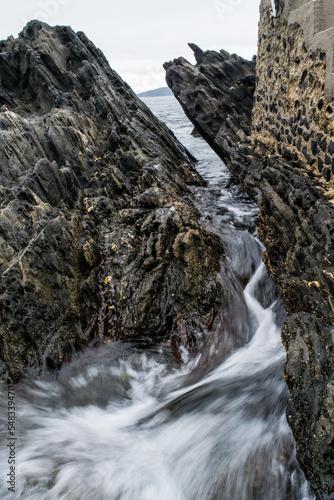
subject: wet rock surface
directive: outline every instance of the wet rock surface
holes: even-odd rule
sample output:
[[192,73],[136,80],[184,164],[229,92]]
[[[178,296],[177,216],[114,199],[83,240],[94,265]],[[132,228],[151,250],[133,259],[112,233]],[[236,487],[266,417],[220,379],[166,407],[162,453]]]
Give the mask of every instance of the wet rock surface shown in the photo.
[[[198,64],[192,65],[181,57],[165,64],[167,82],[195,127],[226,164],[259,207],[258,232],[266,248],[264,260],[270,274],[277,284],[289,315],[282,331],[282,339],[287,351],[285,375],[290,392],[290,399],[287,411],[287,418],[296,440],[298,457],[309,480],[319,499],[334,498],[334,402],[333,398],[334,376],[333,366],[334,340],[334,208],[324,195],[322,185],[302,161],[276,139],[275,150],[251,135],[251,116],[253,104],[254,80],[254,65],[237,57],[211,51],[204,52],[193,46]],[[224,65],[230,69],[224,72]]]
[[100,342],[119,338],[145,344],[171,340],[177,353],[182,344],[194,352],[206,336],[224,330],[224,304],[228,298],[227,290],[234,277],[227,276],[222,265],[223,249],[218,237],[204,230],[200,223],[200,215],[192,202],[191,187],[205,184],[194,168],[193,159],[164,124],[159,121],[110,67],[103,55],[82,32],[76,33],[69,27],[52,27],[34,20],[26,26],[17,39],[12,37],[0,43],[0,295],[0,332],[1,376],[16,380],[26,373],[35,374],[42,370],[58,368],[76,350],[91,341]]

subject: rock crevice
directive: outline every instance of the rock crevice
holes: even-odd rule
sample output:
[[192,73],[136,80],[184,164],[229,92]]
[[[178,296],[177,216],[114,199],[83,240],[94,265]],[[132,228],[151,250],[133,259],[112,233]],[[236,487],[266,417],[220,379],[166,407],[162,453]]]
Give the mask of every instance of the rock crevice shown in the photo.
[[[285,34],[287,27],[280,5],[274,18],[270,2],[264,1],[262,5],[259,39],[259,53],[256,64],[225,52],[202,51],[192,44],[197,62],[195,66],[182,58],[166,63],[166,81],[197,130],[226,164],[259,207],[258,232],[265,246],[264,261],[271,276],[277,284],[289,315],[282,330],[282,339],[287,351],[285,375],[291,395],[287,412],[287,418],[296,440],[298,458],[319,500],[334,498],[334,428],[333,397],[334,375],[333,365],[334,341],[334,208],[331,202],[331,176],[325,172],[330,169],[332,146],[332,122],[329,118],[327,98],[318,82],[325,83],[324,55],[308,49],[300,27],[294,26]],[[315,96],[323,101],[323,107],[310,117],[309,104]],[[315,171],[315,156],[320,163],[328,164],[327,169]],[[311,95],[309,101],[303,104],[302,96]],[[299,96],[297,104],[292,98],[291,92]],[[303,64],[307,59],[308,65],[304,76]],[[299,48],[304,58],[296,59]]]

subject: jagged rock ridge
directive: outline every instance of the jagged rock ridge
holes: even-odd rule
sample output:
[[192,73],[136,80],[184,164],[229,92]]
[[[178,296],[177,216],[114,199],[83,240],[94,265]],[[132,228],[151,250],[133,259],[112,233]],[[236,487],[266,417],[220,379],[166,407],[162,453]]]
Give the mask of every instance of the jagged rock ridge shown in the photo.
[[231,55],[222,49],[220,52],[210,51],[203,52],[196,44],[188,44],[194,52],[197,63],[196,67],[181,57],[164,65],[166,72],[166,81],[181,104],[185,113],[194,124],[197,130],[207,141],[215,151],[219,154],[222,148],[231,152],[240,141],[246,142],[251,133],[251,115],[255,85],[255,62],[242,59],[235,54]]
[[[224,307],[234,289],[221,267],[223,248],[218,237],[204,230],[199,223],[200,215],[192,203],[190,187],[204,183],[193,167],[193,159],[164,124],[159,121],[110,67],[103,55],[82,32],[76,33],[69,27],[52,27],[34,20],[26,26],[18,38],[0,42],[0,229],[0,335],[1,375],[17,380],[23,375],[56,368],[76,350],[93,339],[124,339],[147,344],[171,339],[176,351],[180,343],[195,350],[200,337],[194,338],[193,331],[204,336],[224,329],[224,323],[228,321]],[[237,333],[234,339],[226,337],[227,350],[239,342]]]

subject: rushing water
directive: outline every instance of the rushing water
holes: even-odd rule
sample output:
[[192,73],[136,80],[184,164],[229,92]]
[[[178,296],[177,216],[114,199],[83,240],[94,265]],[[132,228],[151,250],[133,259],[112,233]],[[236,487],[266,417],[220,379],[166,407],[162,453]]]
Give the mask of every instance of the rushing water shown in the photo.
[[[222,237],[231,268],[245,288],[242,293],[248,308],[248,328],[251,332],[251,341],[222,361],[217,361],[204,371],[201,356],[189,360],[185,351],[183,367],[175,367],[169,345],[144,351],[122,342],[104,344],[100,348],[88,349],[61,370],[56,379],[28,381],[17,388],[18,460],[16,493],[8,492],[6,482],[8,452],[4,443],[0,450],[0,490],[2,499],[53,500],[309,500],[313,498],[295,458],[294,442],[286,422],[285,411],[288,394],[283,378],[284,350],[280,341],[280,328],[285,314],[273,284],[261,262],[262,246],[255,233],[256,207],[242,192],[227,169],[201,138],[191,136],[192,127],[173,97],[144,99],[154,112],[170,126],[178,137],[199,160],[197,168],[208,183],[208,188],[194,188],[196,202],[203,215],[203,224]],[[2,398],[0,412],[2,445],[6,438],[6,408]]]

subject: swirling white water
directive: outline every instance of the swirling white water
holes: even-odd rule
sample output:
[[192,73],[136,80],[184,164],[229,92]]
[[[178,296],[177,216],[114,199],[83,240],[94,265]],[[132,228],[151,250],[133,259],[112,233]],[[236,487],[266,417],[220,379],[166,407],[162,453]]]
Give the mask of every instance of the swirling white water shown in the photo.
[[[7,454],[4,440],[0,448],[0,495],[2,499],[53,500],[309,500],[313,498],[296,460],[293,438],[286,422],[285,411],[288,394],[283,378],[284,350],[280,341],[280,327],[284,318],[284,309],[261,260],[263,248],[255,233],[256,206],[242,193],[229,172],[202,139],[190,135],[192,128],[173,97],[144,99],[155,113],[168,123],[178,137],[199,160],[197,168],[208,183],[208,187],[194,190],[197,205],[203,214],[203,223],[222,237],[231,269],[244,288],[241,292],[248,309],[245,328],[251,332],[251,341],[221,361],[218,354],[212,351],[212,364],[201,356],[188,360],[185,351],[183,367],[176,367],[169,345],[147,350],[139,349],[130,344],[110,343],[87,350],[62,369],[55,379],[27,381],[17,388],[17,414],[18,426],[17,457],[18,461],[16,493],[8,491],[6,482]],[[1,438],[6,436],[6,405],[1,399],[0,414]]]

